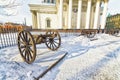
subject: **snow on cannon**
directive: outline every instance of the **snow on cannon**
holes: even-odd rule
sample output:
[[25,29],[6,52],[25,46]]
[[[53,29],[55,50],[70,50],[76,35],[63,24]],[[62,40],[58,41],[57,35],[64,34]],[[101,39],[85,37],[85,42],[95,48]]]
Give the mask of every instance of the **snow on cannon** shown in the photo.
[[46,31],[46,34],[42,35],[44,34],[36,35],[32,35],[29,31],[23,30],[24,31],[20,31],[18,35],[18,47],[21,55],[24,61],[28,63],[29,64],[30,64],[35,60],[36,56],[36,45],[38,44],[45,43],[47,47],[48,48],[53,51],[57,50],[60,46],[61,44],[61,38],[59,33],[57,32],[59,31],[54,30],[50,30]]

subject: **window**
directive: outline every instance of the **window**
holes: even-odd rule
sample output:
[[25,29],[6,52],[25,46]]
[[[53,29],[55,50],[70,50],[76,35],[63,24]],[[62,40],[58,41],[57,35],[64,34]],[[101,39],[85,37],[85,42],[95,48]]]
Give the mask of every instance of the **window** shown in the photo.
[[55,3],[55,0],[44,0],[45,3]]
[[51,3],[54,3],[54,0],[51,0]]
[[44,0],[44,3],[46,3],[46,0]]
[[47,3],[50,3],[50,0],[47,0]]
[[46,22],[47,28],[50,28],[51,24],[51,20],[48,18],[47,17]]

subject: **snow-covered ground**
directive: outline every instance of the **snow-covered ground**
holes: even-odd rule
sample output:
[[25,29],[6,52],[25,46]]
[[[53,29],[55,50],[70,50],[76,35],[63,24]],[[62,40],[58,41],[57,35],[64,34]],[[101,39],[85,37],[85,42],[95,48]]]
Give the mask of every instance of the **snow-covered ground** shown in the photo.
[[31,80],[35,79],[32,77],[36,77],[46,69],[57,60],[59,55],[63,54],[64,52],[68,52],[68,53],[64,60],[63,60],[55,67],[50,71],[42,78],[39,80],[120,80],[120,37],[116,37],[105,34],[99,34],[95,37],[99,39],[98,40],[92,41],[89,41],[91,40],[83,36],[70,36],[62,37],[62,43],[60,48],[56,51],[55,52],[48,50],[45,44],[37,45],[37,57],[35,61],[31,64],[24,63],[19,53],[17,46],[5,48],[0,50],[0,80]]

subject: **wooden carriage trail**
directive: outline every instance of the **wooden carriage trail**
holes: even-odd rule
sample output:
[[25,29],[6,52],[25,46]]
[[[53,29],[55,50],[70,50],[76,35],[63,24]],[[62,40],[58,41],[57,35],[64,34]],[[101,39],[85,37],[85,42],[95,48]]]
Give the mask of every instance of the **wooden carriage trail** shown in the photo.
[[46,75],[47,73],[48,72],[53,69],[56,65],[64,59],[68,53],[69,52],[64,52],[66,53],[62,53],[64,54],[55,62],[44,71],[37,77],[34,77],[34,80],[38,80]]

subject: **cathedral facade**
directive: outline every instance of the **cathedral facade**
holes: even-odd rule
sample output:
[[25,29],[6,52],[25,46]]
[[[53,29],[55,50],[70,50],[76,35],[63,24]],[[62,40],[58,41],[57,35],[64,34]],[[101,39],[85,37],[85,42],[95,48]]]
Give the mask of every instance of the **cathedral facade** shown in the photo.
[[33,29],[96,29],[100,28],[103,29],[105,28],[106,20],[107,9],[109,0],[42,0],[42,1],[34,3],[31,3],[29,4],[30,10],[32,14]]

